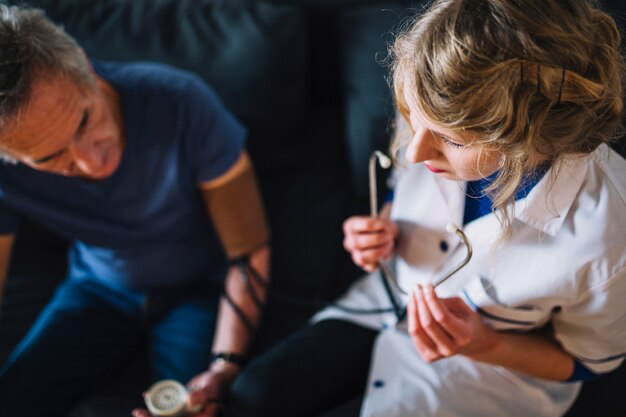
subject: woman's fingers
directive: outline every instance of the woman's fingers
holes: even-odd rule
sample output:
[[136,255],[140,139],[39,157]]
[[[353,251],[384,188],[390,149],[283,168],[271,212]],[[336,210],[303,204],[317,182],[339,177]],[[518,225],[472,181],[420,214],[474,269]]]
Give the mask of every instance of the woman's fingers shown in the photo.
[[357,249],[365,250],[366,249],[371,249],[379,247],[385,245],[394,240],[394,238],[390,233],[383,231],[372,233],[363,233],[357,234],[350,236],[353,241],[353,246]]
[[441,357],[434,342],[432,340],[421,325],[421,319],[420,317],[416,293],[416,288],[410,292],[408,303],[408,309],[407,313],[408,317],[408,329],[410,336],[423,359],[428,362],[435,361]]
[[417,308],[419,314],[421,326],[436,346],[437,351],[443,356],[450,356],[456,353],[457,347],[453,339],[444,329],[436,319],[431,311],[425,296],[424,291],[420,285],[415,292],[416,296]]
[[471,316],[476,314],[474,310],[472,310],[462,298],[458,297],[452,297],[446,299],[446,305],[448,309],[458,317],[467,319]]
[[380,259],[387,259],[392,255],[395,243],[394,240],[397,232],[395,224],[388,219],[374,219],[367,217],[354,217],[347,220],[344,224],[345,237],[343,243],[344,248],[350,252],[355,263],[362,268],[370,272],[376,269]]
[[[448,303],[444,305],[441,300],[436,294],[432,285],[430,284],[423,288],[423,296],[433,318],[449,336],[450,336],[457,348],[465,345],[468,341],[467,339],[469,334],[466,321],[465,321],[448,308]],[[452,299],[446,299],[446,302],[448,302]]]
[[379,245],[396,238],[393,229],[393,225],[390,223],[380,228],[361,230],[350,229],[344,230],[345,239],[344,244],[355,248],[365,248]]
[[485,336],[475,336],[481,332],[480,326],[486,328],[477,317],[476,313],[459,297],[446,298],[440,299],[430,284],[424,288],[418,285],[410,294],[408,302],[408,318],[409,332],[422,357],[427,361],[431,362],[442,357],[447,357],[463,352],[467,353],[471,349],[477,350],[475,345],[477,340],[486,340]]
[[375,234],[367,234],[351,235],[345,236],[343,244],[344,248],[350,252],[357,251],[362,251],[376,249],[380,248],[393,242],[393,238],[389,235],[379,233]]
[[355,216],[350,218],[344,222],[344,233],[352,233],[377,232],[381,231],[387,227],[387,225],[390,221],[389,219],[381,218],[375,218],[363,216]]
[[383,246],[373,249],[363,250],[359,250],[351,252],[353,261],[359,266],[369,270],[373,270],[377,268],[378,262],[382,259],[386,258],[389,254],[393,252],[393,242],[389,242]]

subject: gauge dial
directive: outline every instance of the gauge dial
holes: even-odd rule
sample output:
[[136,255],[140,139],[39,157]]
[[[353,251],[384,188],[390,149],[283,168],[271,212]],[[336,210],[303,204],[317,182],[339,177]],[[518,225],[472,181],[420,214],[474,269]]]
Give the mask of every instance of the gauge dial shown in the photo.
[[155,407],[159,409],[165,410],[173,408],[177,406],[182,402],[184,403],[184,401],[181,401],[181,394],[177,388],[173,386],[162,386],[156,390],[152,396],[152,402]]
[[153,385],[148,391],[146,398],[146,404],[149,410],[154,416],[161,417],[173,417],[183,414],[186,404],[187,396],[187,392],[184,386],[178,382],[173,380],[163,380]]

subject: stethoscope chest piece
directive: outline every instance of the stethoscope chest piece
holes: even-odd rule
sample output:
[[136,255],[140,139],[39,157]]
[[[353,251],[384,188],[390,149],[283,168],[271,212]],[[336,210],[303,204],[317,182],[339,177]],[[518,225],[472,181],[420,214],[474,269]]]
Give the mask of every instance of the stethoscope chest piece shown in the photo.
[[150,387],[145,396],[145,400],[148,410],[156,417],[178,417],[182,416],[188,412],[193,411],[188,409],[187,404],[188,392],[182,384],[174,380],[163,380],[156,383]]

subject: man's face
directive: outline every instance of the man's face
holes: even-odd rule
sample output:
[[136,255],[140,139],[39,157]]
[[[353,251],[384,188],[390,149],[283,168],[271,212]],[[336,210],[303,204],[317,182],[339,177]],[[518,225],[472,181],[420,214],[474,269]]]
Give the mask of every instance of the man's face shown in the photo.
[[96,88],[83,87],[64,76],[59,75],[49,78],[42,78],[34,81],[30,98],[17,113],[13,121],[0,137],[3,146],[7,149],[21,162],[37,170],[65,176],[76,176],[96,180],[106,178],[113,174],[119,165],[123,149],[123,143],[121,122],[114,92],[103,80],[98,79]]

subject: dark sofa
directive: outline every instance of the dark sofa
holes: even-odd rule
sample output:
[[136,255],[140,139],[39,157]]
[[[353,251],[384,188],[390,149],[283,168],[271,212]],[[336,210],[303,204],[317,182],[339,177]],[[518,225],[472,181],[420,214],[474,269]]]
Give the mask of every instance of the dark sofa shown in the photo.
[[[306,322],[311,313],[341,292],[359,273],[341,248],[341,223],[348,215],[367,212],[367,161],[373,148],[387,148],[393,109],[385,77],[386,47],[402,18],[421,6],[421,2],[397,0],[272,0],[25,0],[30,4],[44,8],[52,19],[64,25],[94,60],[155,60],[196,71],[216,89],[230,109],[249,127],[248,147],[256,165],[273,233],[272,288],[306,302],[291,302],[282,298],[271,298],[254,349],[258,353]],[[64,274],[66,242],[39,227],[35,222],[26,221],[19,232],[0,315],[0,360],[4,359],[29,326]],[[138,394],[146,387],[144,355],[140,350],[121,373],[115,375],[71,413],[75,416],[126,416],[130,407],[142,403]],[[621,393],[626,379],[625,367],[586,386],[568,417],[626,416],[626,400]],[[606,5],[619,11],[621,0],[614,0]]]

